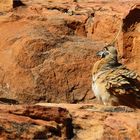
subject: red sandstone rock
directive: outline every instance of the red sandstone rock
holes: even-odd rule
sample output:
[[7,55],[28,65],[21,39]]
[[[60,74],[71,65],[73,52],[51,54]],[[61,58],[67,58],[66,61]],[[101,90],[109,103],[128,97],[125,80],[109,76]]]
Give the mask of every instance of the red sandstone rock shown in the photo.
[[5,1],[0,1],[0,12],[2,12],[10,10],[13,8],[13,0],[3,0]]
[[74,140],[107,140],[111,139],[116,140],[132,139],[139,140],[140,138],[140,133],[139,129],[140,125],[140,118],[139,113],[140,115],[140,110],[134,110],[134,109],[123,106],[115,107],[106,106],[95,104],[54,104],[40,103],[40,105],[47,106],[51,106],[63,107],[67,108],[72,116],[73,120],[73,124],[75,135]]
[[[6,98],[13,99],[23,103],[31,103],[43,101],[50,102],[79,102],[88,101],[94,97],[94,96],[91,90],[91,69],[94,63],[97,59],[95,55],[96,52],[106,44],[103,43],[112,41],[119,29],[121,23],[123,22],[123,31],[119,36],[116,44],[120,55],[125,63],[131,68],[135,70],[140,74],[139,47],[139,3],[134,1],[120,2],[115,1],[111,2],[107,1],[106,2],[98,1],[82,1],[82,0],[74,2],[72,0],[62,1],[44,1],[46,0],[38,1],[39,0],[30,1],[22,0],[22,2],[25,6],[16,7],[16,8],[6,13],[1,14],[0,19],[0,62],[0,98]],[[130,22],[132,18],[132,22]]]
[[[47,25],[46,21],[41,22],[36,20],[35,23],[31,23],[31,19],[25,21],[21,19],[18,21],[14,21],[12,25],[8,20],[5,24],[1,23],[2,28],[0,29],[3,34],[1,44],[1,57],[3,58],[0,63],[1,67],[1,85],[3,90],[1,92],[1,97],[6,98],[12,98],[22,102],[28,102],[26,103],[35,102],[42,101],[42,100],[50,102],[75,102],[79,100],[83,100],[88,93],[90,92],[92,98],[92,94],[90,90],[90,70],[95,59],[94,55],[98,49],[99,44],[93,42],[89,40],[83,38],[73,37],[69,37],[65,35],[61,36],[62,32],[64,35],[65,31],[60,29],[65,29],[63,23],[56,28],[58,29],[53,28],[55,31],[55,33],[49,31],[51,26],[52,22]],[[66,35],[74,30],[68,29],[66,32]],[[5,45],[8,51],[5,51]],[[11,20],[14,18],[10,15]],[[58,23],[56,20],[54,23]],[[55,35],[57,31],[58,35]],[[16,30],[14,29],[16,25]],[[55,27],[57,26],[53,24]],[[6,77],[3,75],[7,75]]]
[[[0,102],[12,104],[24,103],[47,102],[68,102],[72,103],[79,102],[89,102],[94,96],[91,90],[91,69],[94,63],[97,59],[95,55],[97,51],[103,47],[107,43],[111,42],[119,30],[120,24],[123,24],[122,31],[117,40],[116,45],[123,62],[130,68],[136,70],[140,75],[140,37],[140,20],[139,22],[140,5],[139,1],[121,1],[113,0],[112,2],[99,0],[51,0],[21,0],[22,6],[15,5],[14,9],[8,12],[0,13],[0,69]],[[140,111],[131,109],[126,107],[105,107],[95,104],[89,105],[47,104],[49,107],[45,107],[30,105],[18,105],[14,106],[0,105],[0,139],[63,139],[61,140],[72,138],[76,140],[92,140],[96,139],[103,140],[113,139],[118,140],[131,139],[140,140]],[[73,138],[73,129],[75,135]],[[70,116],[69,111],[73,117]],[[65,107],[65,109],[59,107]]]
[[112,139],[117,140],[117,139],[124,140],[125,138],[130,139],[140,139],[140,118],[139,113],[140,115],[140,110],[136,110],[126,107],[122,106],[116,107],[108,107],[96,104],[59,104],[45,103],[41,103],[37,105],[0,105],[0,138],[3,139],[45,139],[52,140],[50,139],[66,140],[64,139],[83,140],[87,139],[90,140],[97,140],[95,139],[104,140]]
[[2,105],[0,107],[0,138],[3,139],[62,139],[62,140],[66,139],[70,139],[73,135],[72,120],[68,111],[65,109],[58,107],[43,107],[35,105],[30,106],[26,105],[21,106],[21,105],[16,106]]

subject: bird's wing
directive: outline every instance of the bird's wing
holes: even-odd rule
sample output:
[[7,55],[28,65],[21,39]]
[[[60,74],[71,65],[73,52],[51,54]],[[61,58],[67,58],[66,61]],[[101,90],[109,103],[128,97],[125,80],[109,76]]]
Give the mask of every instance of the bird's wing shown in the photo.
[[123,66],[121,66],[116,69],[112,70],[111,73],[109,73],[105,79],[107,84],[106,85],[107,90],[109,90],[112,94],[117,95],[118,95],[135,94],[140,97],[140,77],[134,72],[128,69]]

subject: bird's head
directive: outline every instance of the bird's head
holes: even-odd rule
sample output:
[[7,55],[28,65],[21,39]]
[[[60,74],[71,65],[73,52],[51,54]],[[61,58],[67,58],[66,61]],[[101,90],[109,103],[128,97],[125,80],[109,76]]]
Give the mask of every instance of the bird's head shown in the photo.
[[98,55],[101,59],[97,61],[94,65],[94,73],[105,70],[107,70],[116,66],[118,66],[121,64],[119,63],[118,62],[117,55],[117,51],[115,47],[113,46],[115,45],[106,45],[103,49],[97,52],[97,57]]
[[102,50],[97,52],[96,55],[100,57],[101,58],[110,58],[108,57],[112,58],[116,58],[117,56],[117,52],[116,48],[112,45],[108,45],[106,46],[102,49]]

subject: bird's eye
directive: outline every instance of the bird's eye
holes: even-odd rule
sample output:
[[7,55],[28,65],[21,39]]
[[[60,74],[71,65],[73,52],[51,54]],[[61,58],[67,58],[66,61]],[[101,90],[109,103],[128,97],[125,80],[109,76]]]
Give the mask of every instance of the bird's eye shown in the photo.
[[108,48],[106,47],[103,48],[105,49],[103,50],[108,51]]

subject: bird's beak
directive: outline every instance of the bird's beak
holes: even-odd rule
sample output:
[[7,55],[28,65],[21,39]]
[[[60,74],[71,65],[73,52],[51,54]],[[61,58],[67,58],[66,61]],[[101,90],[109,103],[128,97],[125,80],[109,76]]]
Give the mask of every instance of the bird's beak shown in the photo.
[[102,50],[100,51],[99,51],[95,54],[98,56],[102,58],[104,57],[104,51]]
[[107,51],[103,50],[99,51],[95,54],[98,56],[102,58],[103,58],[109,54]]

